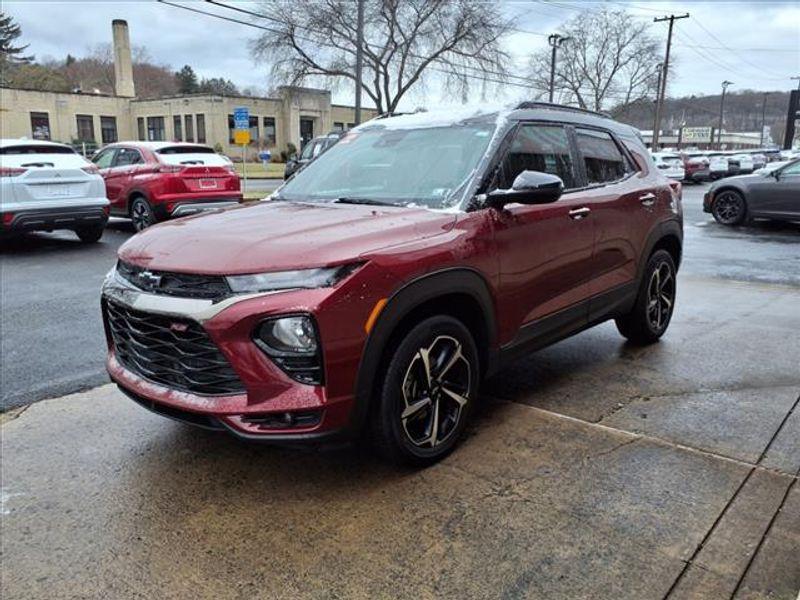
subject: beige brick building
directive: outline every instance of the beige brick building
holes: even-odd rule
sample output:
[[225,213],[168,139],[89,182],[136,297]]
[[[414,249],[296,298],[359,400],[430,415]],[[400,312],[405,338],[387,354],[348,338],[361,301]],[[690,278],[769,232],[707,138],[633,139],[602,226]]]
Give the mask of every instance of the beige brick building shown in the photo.
[[[49,92],[11,88],[0,88],[0,137],[46,139],[86,146],[91,149],[114,141],[135,140],[200,142],[219,147],[233,157],[241,157],[242,147],[233,145],[233,112],[236,107],[248,107],[250,116],[251,142],[247,149],[248,158],[253,159],[261,148],[266,148],[277,154],[291,143],[298,148],[310,138],[335,130],[342,130],[354,126],[355,116],[353,107],[332,104],[330,91],[296,87],[280,87],[275,98],[199,94],[142,99],[136,97],[131,74],[131,57],[127,26],[124,21],[115,20],[113,24],[116,88],[116,95]],[[362,112],[362,121],[376,116],[376,111],[365,108]]]

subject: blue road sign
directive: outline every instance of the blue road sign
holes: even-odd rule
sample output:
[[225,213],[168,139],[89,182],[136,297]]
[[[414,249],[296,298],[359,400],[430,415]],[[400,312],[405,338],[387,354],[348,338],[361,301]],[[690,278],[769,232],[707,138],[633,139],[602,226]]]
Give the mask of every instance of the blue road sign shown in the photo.
[[238,107],[234,109],[234,129],[247,130],[249,129],[249,109],[246,107]]

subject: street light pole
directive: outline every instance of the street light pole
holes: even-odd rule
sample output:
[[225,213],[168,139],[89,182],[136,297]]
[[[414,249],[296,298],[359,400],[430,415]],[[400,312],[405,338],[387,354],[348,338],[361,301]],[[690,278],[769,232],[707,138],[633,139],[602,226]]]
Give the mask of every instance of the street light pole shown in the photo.
[[363,39],[364,17],[364,0],[358,0],[357,9],[357,38],[355,80],[355,116],[354,121],[357,126],[361,123],[362,85],[363,59]]
[[550,74],[549,97],[549,102],[554,103],[554,95],[555,73],[556,59],[557,49],[565,42],[571,38],[568,36],[562,36],[556,33],[548,36],[548,42],[552,49],[551,56],[551,69]]
[[668,35],[665,58],[662,68],[662,74],[660,79],[654,129],[653,136],[652,147],[657,147],[659,141],[661,117],[662,109],[666,87],[669,64],[672,37],[674,21],[680,19],[687,18],[691,15],[687,14],[677,16],[673,14],[666,17],[654,18],[654,22],[658,22],[669,21]]
[[718,150],[722,150],[721,143],[721,139],[723,122],[724,112],[724,104],[727,87],[733,84],[733,82],[726,80],[722,82],[722,92],[721,97],[719,118],[717,142]]
[[767,98],[769,94],[769,93],[764,92],[762,100],[761,123],[760,147],[763,148],[764,144],[765,115],[765,111]]

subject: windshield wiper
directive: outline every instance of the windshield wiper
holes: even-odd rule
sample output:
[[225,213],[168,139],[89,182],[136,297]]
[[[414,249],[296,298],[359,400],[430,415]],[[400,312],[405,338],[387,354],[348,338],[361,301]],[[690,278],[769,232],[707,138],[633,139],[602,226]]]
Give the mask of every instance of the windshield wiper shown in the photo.
[[379,206],[397,206],[396,204],[367,198],[347,197],[341,197],[334,200],[335,203],[350,204],[370,205]]

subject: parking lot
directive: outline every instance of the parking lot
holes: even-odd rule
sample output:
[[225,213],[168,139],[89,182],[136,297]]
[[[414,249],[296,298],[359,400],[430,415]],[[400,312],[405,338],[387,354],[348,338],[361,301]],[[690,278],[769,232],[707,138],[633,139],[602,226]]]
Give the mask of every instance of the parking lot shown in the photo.
[[290,450],[246,445],[221,435],[188,428],[145,412],[104,382],[102,325],[99,318],[99,287],[119,245],[132,234],[127,222],[114,222],[99,245],[82,247],[69,233],[33,235],[2,248],[2,391],[5,410],[3,426],[3,598],[185,597],[202,588],[205,597],[697,598],[796,598],[800,583],[800,331],[800,231],[797,226],[764,224],[735,229],[718,227],[700,208],[704,186],[685,187],[685,244],[676,311],[669,332],[659,344],[641,349],[625,344],[612,324],[604,324],[522,360],[484,385],[483,407],[462,447],[440,464],[418,473],[389,468],[356,448]]

